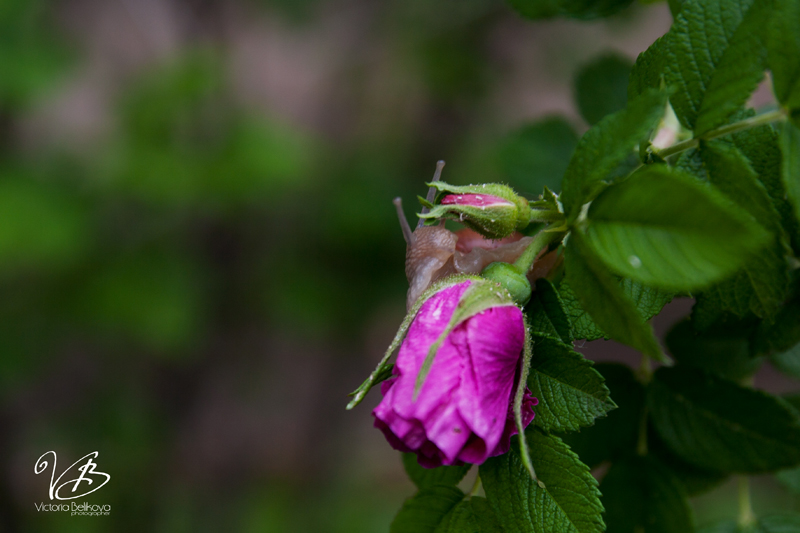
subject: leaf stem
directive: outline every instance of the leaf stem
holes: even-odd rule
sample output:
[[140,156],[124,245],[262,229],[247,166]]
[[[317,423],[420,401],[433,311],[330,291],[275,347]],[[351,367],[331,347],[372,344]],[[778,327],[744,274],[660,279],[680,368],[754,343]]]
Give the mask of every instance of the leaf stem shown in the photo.
[[472,487],[468,494],[469,499],[470,498],[476,495],[478,492],[481,486],[481,479],[479,474],[478,474]]
[[663,159],[684,151],[698,146],[701,140],[709,140],[741,131],[747,129],[786,119],[787,116],[783,109],[778,109],[729,124],[720,127],[709,131],[697,137],[680,142],[673,145],[657,151],[653,149],[653,153]]
[[737,522],[740,528],[744,529],[756,523],[756,516],[753,510],[750,495],[750,482],[748,476],[739,476],[738,484],[739,488],[739,513]]
[[549,232],[545,230],[540,230],[526,249],[513,265],[525,274],[529,271],[539,253],[553,242],[564,237],[565,232]]

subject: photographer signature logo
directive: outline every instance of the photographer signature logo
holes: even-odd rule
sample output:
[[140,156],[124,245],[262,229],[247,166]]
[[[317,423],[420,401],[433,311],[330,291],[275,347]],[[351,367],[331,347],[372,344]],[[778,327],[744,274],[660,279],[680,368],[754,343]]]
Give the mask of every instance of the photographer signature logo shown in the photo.
[[[55,451],[47,451],[36,461],[34,471],[37,475],[47,470],[50,465],[46,457],[52,453],[52,467],[50,477],[49,496],[50,500],[70,500],[82,497],[98,490],[110,481],[110,475],[96,470],[97,464],[93,461],[100,455],[97,451],[89,453],[71,465],[56,478],[57,468],[57,457]],[[69,478],[62,482],[65,477]]]

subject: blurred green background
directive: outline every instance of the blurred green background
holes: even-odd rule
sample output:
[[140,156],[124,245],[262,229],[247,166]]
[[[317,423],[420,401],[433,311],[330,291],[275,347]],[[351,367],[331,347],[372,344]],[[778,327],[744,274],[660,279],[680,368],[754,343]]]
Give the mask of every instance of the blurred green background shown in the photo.
[[[587,126],[573,103],[573,78],[577,68],[600,56],[624,77],[634,57],[670,26],[667,5],[635,5],[610,19],[596,22],[523,21],[499,0],[63,0],[1,0],[0,5],[0,531],[112,531],[383,532],[411,489],[397,455],[372,426],[370,410],[379,399],[376,393],[354,412],[345,412],[346,394],[362,381],[388,344],[405,311],[404,245],[390,199],[402,195],[409,218],[437,159],[446,159],[445,179],[455,183],[502,180],[531,196],[558,184],[573,146]],[[47,500],[47,474],[33,475],[35,459],[50,449],[58,452],[60,469],[92,451],[99,450],[98,470],[111,474],[109,485],[80,501],[113,506],[110,517],[87,518],[35,511],[34,504]],[[798,508],[798,501],[765,480],[763,504]],[[723,515],[732,498],[701,500],[698,521]],[[591,71],[577,83],[579,99],[592,97]]]

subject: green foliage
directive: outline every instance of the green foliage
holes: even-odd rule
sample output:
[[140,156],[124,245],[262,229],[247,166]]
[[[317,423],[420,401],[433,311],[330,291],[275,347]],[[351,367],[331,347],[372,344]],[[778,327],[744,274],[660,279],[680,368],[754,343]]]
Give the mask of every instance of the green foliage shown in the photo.
[[672,475],[679,480],[688,496],[695,496],[708,492],[722,484],[729,477],[728,473],[701,468],[686,462],[669,450],[654,430],[650,426],[647,437],[648,456],[652,456],[669,469]]
[[[673,299],[673,292],[648,287],[629,279],[623,278],[618,281],[622,291],[635,305],[643,320],[648,320],[660,312],[663,307]],[[608,336],[594,323],[589,315],[581,306],[572,290],[567,282],[563,281],[560,285],[559,289],[565,312],[572,323],[574,337],[578,339],[594,340]]]
[[644,52],[640,53],[631,69],[627,89],[627,95],[629,100],[633,100],[649,89],[658,89],[661,87],[665,65],[667,49],[669,45],[669,33],[657,39],[650,47],[648,47]]
[[775,317],[773,322],[761,322],[754,334],[751,343],[751,351],[754,356],[763,355],[769,355],[776,352],[786,352],[800,342],[800,294],[784,305]]
[[698,307],[711,306],[716,310],[728,311],[742,318],[750,312],[761,318],[772,318],[785,299],[789,281],[789,271],[786,259],[788,248],[779,216],[773,205],[766,189],[742,154],[735,147],[719,142],[711,142],[701,147],[700,154],[709,181],[744,211],[750,214],[755,222],[770,232],[768,243],[748,259],[743,269],[726,281],[708,289],[698,301]]
[[657,371],[648,389],[647,406],[651,414],[655,429],[670,449],[688,463],[704,468],[726,472],[752,473],[773,471],[800,463],[800,417],[780,399],[759,391],[745,388],[729,381],[690,367],[678,366],[672,369],[662,368]]
[[[783,172],[789,168],[785,167],[777,133],[772,126],[768,125],[740,131],[729,138],[748,160],[751,166],[766,189],[774,207],[780,215],[783,228],[792,243],[795,250],[800,249],[800,229],[792,205],[787,197],[787,185],[790,181],[784,182]],[[755,115],[751,110],[741,116],[747,118]]]
[[670,33],[665,75],[666,83],[676,88],[676,92],[671,96],[670,101],[681,123],[699,135],[725,123],[730,116],[744,104],[763,76],[766,53],[763,38],[763,28],[769,19],[768,2],[754,2],[750,0],[689,0],[684,3]]
[[683,486],[670,470],[653,458],[632,456],[618,462],[615,462],[603,479],[600,486],[606,511],[605,518],[609,531],[631,533],[642,531],[657,533],[686,532],[694,529],[692,512]]
[[438,485],[445,486],[455,486],[462,480],[469,470],[472,465],[454,466],[441,466],[433,469],[425,468],[419,465],[415,454],[409,453],[402,453],[402,461],[406,472],[418,489],[427,489]]
[[505,530],[523,533],[547,533],[558,532],[601,533],[606,529],[601,515],[603,511],[596,482],[587,468],[569,448],[557,436],[544,434],[538,431],[528,431],[528,440],[531,456],[540,484],[531,479],[523,464],[516,445],[512,443],[511,451],[507,454],[489,459],[479,469],[488,500]]
[[592,368],[592,362],[586,360],[569,346],[548,338],[535,338],[528,382],[532,395],[540,400],[536,410],[535,425],[547,431],[561,432],[578,430],[582,426],[592,425],[597,417],[603,416],[616,407],[609,397],[609,392],[601,375]]
[[690,365],[714,373],[731,380],[738,381],[753,375],[758,369],[763,361],[759,358],[752,358],[750,352],[749,336],[751,330],[739,328],[713,327],[702,332],[697,332],[689,319],[680,322],[673,327],[667,335],[665,341],[670,354],[681,364]]
[[565,435],[563,439],[579,456],[582,461],[593,468],[605,461],[613,461],[634,453],[636,446],[641,420],[641,412],[645,397],[644,389],[629,367],[616,363],[599,363],[593,368],[602,375],[609,390],[613,392],[613,399],[619,407],[609,412],[607,416],[596,420],[593,426],[581,428],[578,432]]
[[564,304],[557,290],[551,282],[544,278],[536,279],[535,290],[528,308],[529,323],[536,336],[552,338],[567,344],[573,342],[571,322],[565,311]]
[[608,267],[619,274],[652,286],[680,291],[699,288],[718,280],[741,267],[750,254],[763,245],[766,230],[735,209],[716,191],[699,183],[688,175],[664,165],[649,165],[637,171],[627,180],[609,188],[594,201],[589,209],[586,243]]
[[[782,174],[783,188],[793,209],[794,221],[792,236],[796,245],[800,238],[800,231],[797,226],[797,221],[800,220],[800,129],[790,124],[786,124],[782,130],[780,138],[780,147],[783,159],[782,164]],[[785,219],[792,215],[785,215]]]
[[504,533],[498,519],[485,498],[473,497],[456,505],[443,519],[434,533]]
[[650,90],[628,103],[627,108],[604,118],[587,132],[580,140],[566,170],[562,187],[561,201],[569,220],[575,220],[578,216],[582,205],[592,200],[608,185],[607,181],[610,174],[632,153],[632,149],[640,142],[646,139],[650,132],[657,124],[664,112],[667,93],[654,90]]
[[800,4],[794,0],[774,0],[774,13],[768,25],[768,48],[769,52],[768,63],[772,76],[774,91],[779,102],[790,110],[797,124],[797,112],[800,108],[800,31]]
[[406,501],[392,522],[389,533],[434,533],[447,514],[464,498],[464,493],[455,487],[438,485],[430,488],[420,490],[416,495]]
[[571,235],[565,254],[565,265],[567,280],[582,308],[586,310],[596,324],[612,338],[639,349],[643,353],[663,361],[665,358],[650,326],[645,323],[632,300],[625,295],[615,278],[607,271],[589,249],[580,233],[576,232]]
[[605,116],[626,108],[628,79],[632,68],[632,63],[627,57],[614,53],[607,53],[594,59],[579,70],[574,83],[575,98],[579,110],[584,119],[591,125],[597,124]]

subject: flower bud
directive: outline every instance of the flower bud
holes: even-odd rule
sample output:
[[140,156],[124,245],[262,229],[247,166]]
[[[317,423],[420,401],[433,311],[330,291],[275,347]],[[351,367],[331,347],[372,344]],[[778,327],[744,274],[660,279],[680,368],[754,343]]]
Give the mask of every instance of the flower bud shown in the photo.
[[526,199],[516,194],[510,187],[499,184],[491,184],[460,186],[454,186],[441,182],[427,184],[439,191],[433,205],[420,198],[423,205],[431,210],[418,216],[430,222],[440,219],[457,220],[488,238],[501,239],[528,226],[530,222],[531,211]]
[[530,299],[532,291],[531,285],[526,276],[522,271],[512,264],[501,262],[493,262],[486,267],[481,273],[482,278],[498,283],[509,292],[515,303],[521,306],[527,304]]
[[[422,303],[407,330],[390,377],[381,384],[383,399],[373,412],[375,426],[383,432],[392,447],[405,452],[415,452],[421,466],[429,468],[467,463],[481,464],[490,458],[509,451],[511,436],[517,433],[513,410],[514,392],[519,384],[519,369],[525,342],[525,324],[522,311],[509,301],[504,291],[497,291],[496,285],[481,279],[456,276],[437,285]],[[526,388],[523,394],[521,409],[521,427],[527,427],[535,416],[533,408],[538,402]]]

